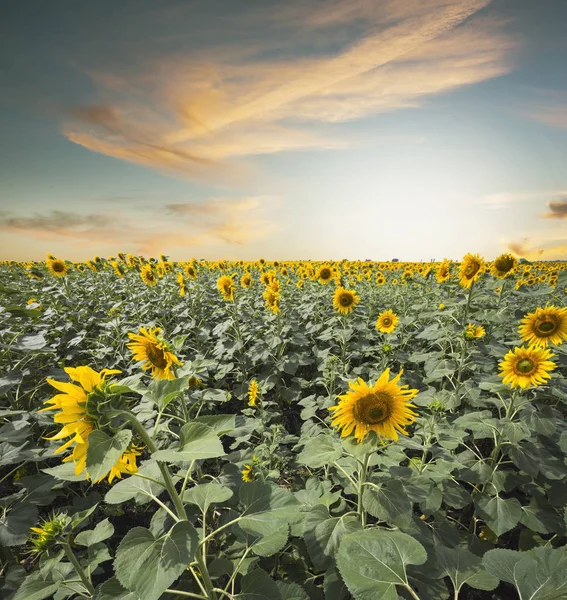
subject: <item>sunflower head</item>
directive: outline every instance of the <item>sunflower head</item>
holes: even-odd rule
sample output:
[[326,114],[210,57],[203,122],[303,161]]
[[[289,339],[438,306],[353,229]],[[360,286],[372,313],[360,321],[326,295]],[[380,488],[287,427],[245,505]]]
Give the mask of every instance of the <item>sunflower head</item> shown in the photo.
[[325,284],[329,283],[333,279],[334,275],[333,271],[329,265],[322,265],[318,270],[316,274],[316,278],[318,279],[320,283]]
[[147,263],[142,266],[140,272],[140,276],[142,280],[146,285],[151,286],[155,286],[157,283],[157,278],[155,274],[151,264]]
[[486,332],[484,328],[480,325],[476,325],[469,323],[465,330],[465,338],[471,340],[475,339],[479,339],[485,336]]
[[345,394],[339,397],[339,403],[328,409],[333,413],[331,425],[341,430],[341,437],[346,437],[352,434],[358,442],[362,442],[370,431],[374,431],[379,438],[398,439],[398,432],[407,435],[405,427],[414,422],[417,415],[410,409],[415,408],[410,402],[417,394],[419,390],[409,389],[407,385],[399,386],[399,382],[402,372],[390,380],[390,372],[388,368],[379,378],[374,385],[370,386],[361,379],[349,384],[350,390]]
[[250,274],[251,273],[245,273],[240,279],[240,283],[242,288],[247,288],[251,287],[252,283],[252,278]]
[[517,387],[525,389],[542,385],[546,383],[551,377],[551,372],[558,366],[551,360],[554,356],[549,349],[523,346],[515,348],[506,354],[503,361],[499,365],[501,371],[499,374],[502,378],[504,384],[509,384],[512,388]]
[[234,301],[234,296],[235,286],[233,278],[229,276],[225,275],[218,278],[217,283],[217,288],[222,295],[225,301]]
[[59,277],[64,277],[67,273],[68,270],[65,261],[55,258],[51,258],[46,261],[46,265],[48,269],[54,276]]
[[257,382],[254,378],[249,384],[248,393],[248,406],[255,406],[259,395],[259,387]]
[[472,254],[468,253],[463,259],[460,269],[460,285],[467,289],[471,288],[472,284],[479,279],[481,273],[484,267],[484,260],[482,256],[478,254]]
[[65,514],[53,512],[49,518],[42,521],[39,526],[30,528],[32,533],[29,540],[31,545],[30,554],[41,554],[50,548],[55,544],[57,539],[65,530],[69,522],[69,518]]
[[496,277],[500,278],[504,278],[508,276],[513,272],[519,262],[517,260],[512,254],[506,253],[497,257],[492,264],[491,273]]
[[399,317],[391,310],[386,310],[379,314],[376,323],[376,329],[382,333],[393,333],[395,330],[399,322]]
[[139,328],[139,334],[128,333],[128,337],[133,341],[126,345],[133,352],[133,358],[137,361],[143,361],[142,370],[151,371],[153,379],[168,379],[170,380],[175,378],[175,366],[180,366],[182,363],[171,350],[168,343],[164,339],[160,328],[154,327],[149,329]]
[[519,330],[522,340],[533,346],[543,348],[547,347],[551,344],[560,345],[567,339],[567,307],[560,308],[552,305],[544,308],[540,307],[533,313],[527,314],[522,320]]
[[356,305],[360,300],[360,298],[354,290],[348,290],[338,286],[333,297],[333,306],[340,314],[350,314]]

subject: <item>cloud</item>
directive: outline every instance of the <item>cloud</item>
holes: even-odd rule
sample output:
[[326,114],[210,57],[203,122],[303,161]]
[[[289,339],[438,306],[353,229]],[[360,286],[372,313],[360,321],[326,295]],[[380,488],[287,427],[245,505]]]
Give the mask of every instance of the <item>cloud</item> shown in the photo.
[[123,250],[147,254],[167,252],[172,248],[188,249],[215,246],[240,246],[252,241],[264,238],[277,228],[268,215],[276,204],[275,199],[267,197],[248,197],[243,198],[215,198],[197,203],[172,203],[163,207],[155,205],[151,219],[140,219],[139,214],[129,214],[123,211],[115,211],[111,213],[82,215],[78,213],[55,211],[23,217],[4,212],[0,214],[0,232],[24,234],[28,238],[55,243],[63,238],[72,247],[81,248],[103,246],[113,247],[116,251]]
[[100,69],[89,72],[102,100],[99,105],[74,109],[63,124],[63,133],[71,141],[93,151],[178,176],[224,182],[245,179],[251,172],[245,157],[304,149],[333,149],[353,144],[353,140],[332,128],[335,124],[422,104],[427,97],[504,74],[512,68],[509,56],[515,44],[502,31],[504,23],[480,19],[466,20],[488,4],[489,0],[384,1],[377,9],[375,1],[355,0],[348,2],[315,2],[293,3],[272,11],[260,10],[247,14],[252,41],[242,45],[235,43],[153,58],[123,72]]
[[[504,208],[516,203],[530,201],[537,202],[545,200],[549,200],[549,207],[560,205],[566,201],[561,198],[567,194],[566,190],[527,190],[523,191],[508,191],[498,192],[486,195],[479,198],[478,202],[492,209],[499,209]],[[546,215],[541,215],[542,217],[551,218],[562,218],[560,217],[550,217]],[[559,198],[559,203],[554,200]],[[560,211],[561,207],[557,210]]]
[[510,242],[508,245],[509,250],[518,256],[523,257],[529,260],[558,260],[567,258],[567,238],[564,234],[554,239],[525,238],[519,241]]
[[544,218],[551,219],[567,219],[567,197],[558,200],[549,202],[548,205],[550,212],[540,215]]
[[567,129],[567,93],[562,91],[550,90],[540,90],[538,94],[538,98],[529,109],[524,111],[525,115],[541,123],[554,128]]

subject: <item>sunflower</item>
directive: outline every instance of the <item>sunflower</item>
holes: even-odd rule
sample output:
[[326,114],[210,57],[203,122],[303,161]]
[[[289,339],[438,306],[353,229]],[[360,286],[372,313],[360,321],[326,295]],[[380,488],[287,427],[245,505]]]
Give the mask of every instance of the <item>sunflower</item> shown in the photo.
[[360,300],[360,298],[354,290],[347,290],[342,287],[337,287],[333,297],[333,307],[340,313],[345,315],[351,313],[356,305]]
[[537,386],[545,384],[547,380],[551,378],[550,372],[558,366],[550,359],[554,356],[549,349],[532,347],[527,347],[522,346],[510,351],[505,355],[504,359],[499,365],[501,372],[499,376],[503,378],[503,384],[509,384],[512,388],[517,387],[526,389],[532,386]]
[[177,281],[179,285],[179,294],[181,297],[185,296],[186,292],[185,281],[183,275],[183,273],[179,272],[178,272],[176,278],[177,276]]
[[445,305],[444,303],[440,303],[438,308],[439,310],[443,310],[445,309]]
[[391,310],[386,310],[379,314],[376,323],[376,329],[383,333],[393,333],[399,323],[399,319],[397,315]]
[[495,277],[500,278],[504,278],[511,274],[517,266],[518,262],[516,258],[512,254],[504,253],[496,258],[492,264],[491,272]]
[[368,432],[372,430],[381,438],[398,439],[398,432],[406,435],[405,427],[415,421],[416,414],[410,409],[415,407],[409,401],[417,395],[418,389],[407,389],[407,385],[397,385],[403,371],[389,381],[390,369],[386,370],[371,388],[360,378],[355,382],[349,384],[350,390],[346,394],[339,396],[338,404],[329,408],[333,414],[331,425],[341,430],[341,437],[346,437],[353,433],[356,440],[360,442],[364,440]]
[[450,269],[450,262],[446,259],[436,268],[436,279],[438,283],[442,283],[448,280],[451,276]]
[[[87,366],[81,366],[74,368],[69,367],[64,369],[72,381],[80,383],[78,385],[47,379],[48,383],[61,393],[43,403],[48,405],[40,411],[62,410],[54,416],[54,422],[64,424],[63,428],[54,436],[45,438],[49,440],[69,439],[55,451],[55,454],[62,452],[74,444],[73,451],[62,462],[75,462],[75,475],[79,476],[86,468],[86,460],[90,433],[97,428],[98,403],[106,388],[112,385],[106,381],[106,376],[121,372],[117,370],[103,369],[100,373]],[[108,473],[102,476],[93,483],[97,483],[108,476],[110,484],[115,477],[121,478],[122,473],[137,473],[136,456],[140,455],[139,448],[131,444],[129,449],[120,456],[118,460]],[[86,478],[90,479],[87,471]]]
[[155,286],[157,283],[157,279],[153,270],[151,264],[146,264],[142,266],[140,272],[140,276],[144,283],[149,286]]
[[247,288],[251,287],[252,283],[252,278],[250,274],[251,273],[245,273],[240,279],[240,284],[242,288]]
[[476,325],[469,323],[466,328],[465,333],[465,337],[468,339],[479,339],[485,336],[486,332],[484,328],[480,325]]
[[254,406],[256,405],[259,393],[259,387],[257,382],[254,378],[249,384],[248,395],[248,400],[249,398],[248,405],[250,406]]
[[254,478],[252,474],[253,468],[253,466],[248,464],[249,465],[244,465],[244,467],[241,472],[243,482],[250,482],[254,481]]
[[330,266],[326,265],[322,265],[318,270],[316,274],[316,278],[318,279],[320,283],[325,284],[329,283],[333,278],[334,274]]
[[64,277],[67,273],[67,265],[63,260],[51,257],[46,261],[46,265],[48,269],[54,276],[59,277]]
[[221,293],[224,300],[229,301],[234,301],[234,292],[235,286],[232,277],[224,275],[218,278],[217,283],[217,288]]
[[567,340],[567,308],[560,308],[552,305],[544,308],[538,307],[534,313],[527,314],[522,320],[519,333],[523,341],[536,347],[546,347],[550,344],[560,345],[565,340]]
[[483,269],[484,261],[483,257],[478,254],[472,254],[468,253],[463,259],[460,269],[460,285],[466,289],[470,289],[473,283],[478,280]]
[[161,329],[156,327],[148,329],[142,327],[139,329],[140,334],[129,333],[128,336],[132,341],[126,345],[133,353],[133,358],[137,361],[144,361],[142,368],[144,371],[152,370],[152,378],[160,380],[165,379],[171,380],[175,378],[174,370],[174,365],[182,365],[181,361],[169,350],[167,344],[161,335]]
[[263,298],[265,302],[266,308],[270,309],[274,314],[278,314],[280,310],[279,307],[280,293],[274,290],[273,286],[267,286],[263,294]]

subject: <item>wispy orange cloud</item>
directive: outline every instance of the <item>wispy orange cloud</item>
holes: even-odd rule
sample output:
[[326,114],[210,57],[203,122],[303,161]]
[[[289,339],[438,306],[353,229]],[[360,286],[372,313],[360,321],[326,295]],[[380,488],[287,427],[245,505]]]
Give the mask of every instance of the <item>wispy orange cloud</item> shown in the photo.
[[520,241],[512,242],[508,244],[508,249],[519,257],[523,257],[529,260],[558,260],[567,258],[567,238],[563,236],[556,239],[546,240],[527,238]]
[[167,252],[172,248],[197,249],[213,246],[229,247],[242,245],[269,236],[277,228],[268,215],[275,204],[275,199],[264,197],[249,197],[245,198],[213,198],[207,201],[196,203],[169,204],[163,207],[157,205],[148,219],[117,210],[112,213],[81,215],[76,213],[56,211],[25,217],[16,216],[5,213],[0,215],[0,232],[24,235],[28,238],[54,243],[61,239],[66,241],[70,249],[102,246],[147,254]]
[[554,128],[567,129],[567,93],[554,90],[540,90],[538,100],[534,102],[534,106],[523,112],[529,117],[539,122]]
[[551,219],[567,219],[567,198],[554,201],[548,202],[548,205],[550,212],[540,215],[544,218]]
[[[291,30],[286,42],[276,42],[268,36],[246,47],[220,46],[181,56],[158,57],[139,66],[138,72],[90,72],[103,102],[98,106],[75,109],[62,128],[69,140],[96,152],[175,175],[219,181],[234,181],[247,175],[243,157],[309,148],[338,148],[354,142],[332,130],[331,125],[380,113],[419,105],[429,96],[501,75],[511,69],[510,52],[516,44],[503,33],[503,24],[478,18],[465,22],[491,0],[444,0],[396,2],[391,0],[379,3],[358,0],[352,2],[306,3],[285,6],[273,14],[259,10],[250,23],[255,32],[262,31],[262,22]],[[295,40],[314,30],[316,41],[339,34],[343,49],[332,51],[327,46],[308,56],[293,56]],[[281,59],[267,58],[266,53],[276,43],[280,43]],[[345,32],[352,30],[354,39],[344,40]]]

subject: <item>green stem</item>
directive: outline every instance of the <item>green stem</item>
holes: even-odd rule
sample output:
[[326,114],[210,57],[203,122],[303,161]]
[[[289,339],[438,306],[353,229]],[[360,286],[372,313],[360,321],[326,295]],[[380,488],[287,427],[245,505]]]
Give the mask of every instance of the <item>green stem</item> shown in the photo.
[[368,464],[371,454],[372,453],[366,453],[362,462],[361,468],[359,469],[358,486],[358,492],[357,513],[359,516],[362,526],[365,527],[366,523],[366,512],[363,507],[363,491],[364,485],[366,481],[366,477],[368,468]]
[[75,556],[70,546],[68,541],[63,543],[63,547],[66,555],[72,564],[81,580],[83,584],[88,591],[91,596],[94,596],[95,590],[93,586],[79,562]]

